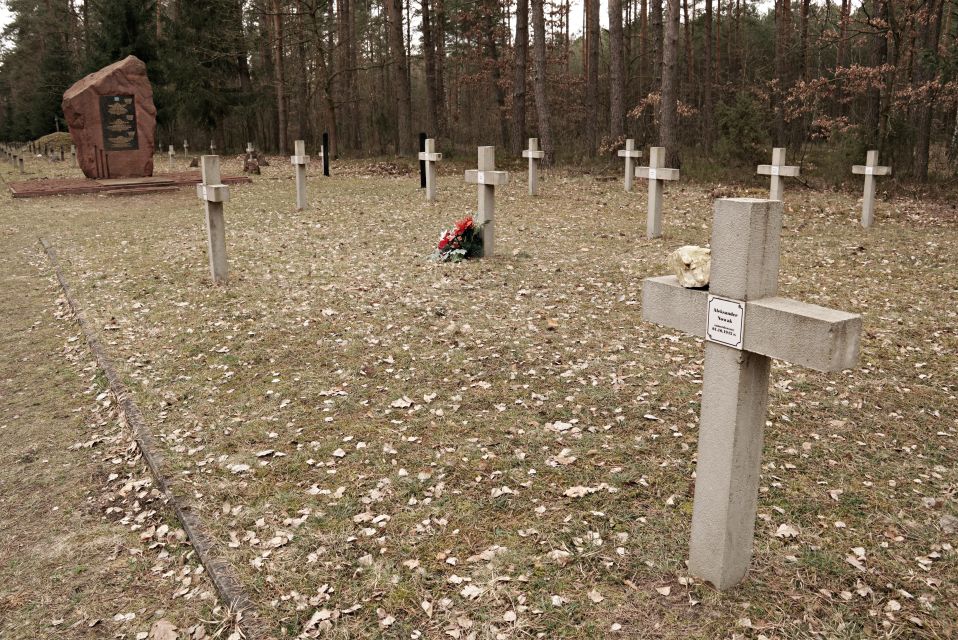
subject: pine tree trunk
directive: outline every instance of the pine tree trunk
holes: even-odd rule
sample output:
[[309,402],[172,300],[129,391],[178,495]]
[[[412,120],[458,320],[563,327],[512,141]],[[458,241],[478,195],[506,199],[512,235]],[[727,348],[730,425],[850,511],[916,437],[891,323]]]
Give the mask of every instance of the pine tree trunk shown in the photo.
[[[920,37],[922,49],[919,65],[919,76],[922,84],[928,83],[934,80],[937,72],[939,53],[939,42],[943,18],[944,0],[925,0],[927,22]],[[914,173],[916,178],[922,181],[927,181],[932,126],[936,94],[933,91],[926,95],[918,107],[917,137],[914,159]]]
[[276,97],[277,121],[277,141],[278,151],[282,156],[288,152],[287,129],[287,110],[285,86],[285,75],[284,62],[285,52],[284,41],[283,12],[282,0],[272,0],[272,7],[273,50],[274,73],[274,81]]
[[599,24],[600,4],[599,0],[585,0],[586,24],[586,81],[585,85],[586,123],[586,134],[587,156],[594,157],[598,146],[599,119],[598,98],[598,85],[600,34]]
[[693,57],[691,22],[689,14],[689,9],[688,0],[683,0],[682,5],[684,25],[685,64],[686,76],[689,87],[692,87],[694,63]]
[[437,130],[437,135],[443,135],[447,133],[445,84],[445,45],[446,33],[445,29],[446,19],[444,0],[434,0],[435,30],[435,93],[434,100],[436,104]]
[[534,86],[538,123],[538,131],[541,144],[545,155],[543,162],[546,166],[551,165],[554,159],[554,150],[552,138],[550,110],[547,98],[547,64],[545,39],[544,0],[531,0],[534,37],[533,44],[534,72]]
[[848,34],[848,27],[850,15],[850,0],[842,0],[839,21],[839,39],[836,57],[836,67],[845,67],[847,47],[846,41]]
[[706,151],[711,151],[714,135],[714,106],[712,86],[714,74],[713,65],[713,14],[712,0],[705,0],[704,31],[704,68],[703,72],[704,98],[702,113],[703,139]]
[[650,13],[652,52],[652,67],[651,92],[661,91],[663,56],[663,0],[651,0],[650,5]]
[[421,28],[425,71],[426,93],[426,122],[425,129],[428,136],[435,137],[436,133],[438,120],[436,99],[435,82],[436,67],[435,62],[435,45],[433,39],[432,17],[430,7],[430,0],[421,0]]
[[516,13],[516,28],[513,93],[512,98],[512,153],[519,156],[524,148],[526,133],[526,108],[528,49],[529,36],[528,27],[529,0],[517,0]]
[[413,141],[411,119],[411,95],[409,78],[407,74],[407,61],[403,28],[403,5],[402,0],[386,0],[388,10],[390,58],[393,75],[393,90],[396,98],[397,130],[396,150],[399,155],[407,156],[413,153]]
[[625,74],[623,50],[622,0],[609,0],[610,67],[609,75],[610,91],[610,136],[614,144],[624,136],[625,126]]
[[680,168],[677,133],[677,102],[678,66],[677,62],[680,6],[681,0],[667,0],[668,11],[663,50],[661,102],[660,121],[660,146],[665,147],[668,166],[674,168]]

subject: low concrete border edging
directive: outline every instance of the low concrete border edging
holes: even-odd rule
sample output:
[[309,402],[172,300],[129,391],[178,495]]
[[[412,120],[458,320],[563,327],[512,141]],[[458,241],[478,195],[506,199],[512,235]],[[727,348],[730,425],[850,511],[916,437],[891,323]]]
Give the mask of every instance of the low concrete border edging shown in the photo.
[[[120,378],[81,306],[76,299],[63,273],[55,250],[42,236],[39,240],[54,270],[57,280],[99,366],[107,377],[110,388],[117,400],[126,422],[143,457],[147,464],[158,487],[167,498],[213,584],[221,601],[233,612],[251,611],[251,603],[231,565],[215,551],[215,541],[204,521],[192,508],[189,498],[185,494],[176,492],[162,472],[164,457],[126,386]],[[258,622],[250,619],[244,620],[240,614],[237,624],[243,629],[243,638],[269,638]]]

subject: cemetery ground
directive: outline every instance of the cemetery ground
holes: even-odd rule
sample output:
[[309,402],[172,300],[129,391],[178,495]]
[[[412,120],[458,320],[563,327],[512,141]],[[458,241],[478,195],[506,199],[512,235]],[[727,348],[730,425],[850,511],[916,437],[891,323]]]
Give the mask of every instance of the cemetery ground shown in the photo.
[[[121,634],[148,627],[116,623],[112,614],[163,608],[179,627],[211,619],[210,588],[200,576],[179,596],[189,552],[168,534],[137,542],[154,525],[178,526],[160,504],[136,531],[131,496],[117,498],[128,513],[109,514],[100,506],[127,481],[149,477],[136,461],[112,463],[130,447],[81,334],[68,315],[36,238],[46,237],[167,457],[168,476],[190,492],[255,602],[256,614],[275,635],[339,637],[946,638],[958,635],[958,452],[958,311],[954,267],[958,260],[958,213],[949,201],[880,200],[875,227],[860,228],[860,182],[849,178],[849,193],[812,191],[787,182],[780,295],[863,314],[862,357],[856,369],[827,375],[773,361],[753,564],[743,584],[721,594],[686,572],[703,356],[702,341],[640,321],[641,279],[666,273],[665,256],[678,245],[708,243],[715,195],[764,197],[766,186],[717,188],[679,181],[665,188],[662,239],[645,240],[645,181],[627,195],[615,166],[605,178],[543,171],[537,198],[527,197],[522,166],[497,193],[495,258],[441,266],[427,260],[440,230],[475,209],[475,188],[463,185],[461,165],[441,162],[437,202],[426,203],[413,169],[367,162],[334,163],[332,179],[310,166],[309,209],[297,213],[289,160],[275,159],[251,185],[234,186],[225,213],[230,282],[218,288],[210,284],[202,206],[192,190],[134,198],[83,197],[5,201],[1,210],[5,312],[16,326],[37,328],[3,349],[3,446],[2,618],[52,624],[26,605],[49,591],[40,541],[10,548],[7,534],[47,522],[46,539],[84,546],[95,535],[126,541],[113,577],[74,594],[91,577],[65,577],[55,584],[80,604],[62,607],[65,627],[98,602],[103,628]],[[40,432],[22,429],[23,417],[46,415],[56,421]],[[38,446],[51,465],[18,454]],[[230,158],[223,174],[240,171]]]

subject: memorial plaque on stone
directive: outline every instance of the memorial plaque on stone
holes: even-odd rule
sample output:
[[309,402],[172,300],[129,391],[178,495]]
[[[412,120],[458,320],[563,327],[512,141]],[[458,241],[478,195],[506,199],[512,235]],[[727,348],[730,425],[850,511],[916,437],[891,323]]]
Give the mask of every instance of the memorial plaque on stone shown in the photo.
[[135,99],[133,95],[107,95],[100,97],[101,123],[102,121],[104,147],[105,151],[126,151],[138,149],[135,110]]

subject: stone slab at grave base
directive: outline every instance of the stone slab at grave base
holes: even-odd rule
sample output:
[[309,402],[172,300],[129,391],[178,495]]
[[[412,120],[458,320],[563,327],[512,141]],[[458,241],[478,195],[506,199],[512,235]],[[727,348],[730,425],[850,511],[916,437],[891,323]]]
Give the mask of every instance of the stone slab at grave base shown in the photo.
[[[155,177],[93,180],[85,179],[47,179],[8,183],[10,189],[14,198],[24,198],[63,195],[77,195],[97,193],[104,193],[108,195],[136,195],[166,191],[193,186],[201,182],[200,172],[189,172],[170,173]],[[248,176],[222,176],[222,184],[252,183]]]

